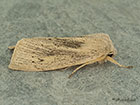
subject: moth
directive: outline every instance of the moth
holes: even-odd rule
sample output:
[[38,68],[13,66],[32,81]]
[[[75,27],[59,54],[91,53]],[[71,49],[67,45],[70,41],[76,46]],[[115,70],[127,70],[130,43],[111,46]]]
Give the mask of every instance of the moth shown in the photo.
[[70,77],[81,68],[89,64],[96,63],[94,62],[102,63],[106,61],[109,61],[121,67],[128,68],[132,68],[132,66],[125,66],[120,64],[112,58],[117,54],[117,51],[112,43],[111,39],[110,39],[109,35],[102,33],[97,33],[99,34],[94,34],[81,36],[75,37],[44,37],[24,38],[20,40],[19,40],[15,46],[9,46],[9,49],[14,49],[9,67],[9,68],[13,70],[32,71],[46,71],[57,70],[70,67],[72,66],[79,65],[69,76]]

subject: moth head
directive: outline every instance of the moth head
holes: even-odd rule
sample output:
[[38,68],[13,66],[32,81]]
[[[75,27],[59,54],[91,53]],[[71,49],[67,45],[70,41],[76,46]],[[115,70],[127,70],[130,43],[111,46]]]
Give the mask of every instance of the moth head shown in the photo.
[[117,50],[114,48],[107,54],[107,56],[113,57],[117,54]]

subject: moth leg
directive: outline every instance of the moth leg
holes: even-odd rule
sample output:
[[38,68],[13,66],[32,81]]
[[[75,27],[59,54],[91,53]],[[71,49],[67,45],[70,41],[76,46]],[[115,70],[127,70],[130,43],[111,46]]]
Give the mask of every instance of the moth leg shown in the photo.
[[98,58],[88,62],[83,64],[75,69],[69,76],[69,78],[76,72],[81,68],[89,64],[95,63],[95,62],[104,60],[105,58],[105,56],[100,57]]
[[133,66],[125,66],[120,64],[111,57],[107,56],[106,59],[107,60],[121,67],[126,68],[133,68]]
[[69,76],[68,78],[69,78],[76,72],[81,68],[87,65],[88,65],[88,63],[84,63],[86,64],[83,64],[75,69]]
[[8,49],[13,50],[15,49],[15,46],[9,46]]

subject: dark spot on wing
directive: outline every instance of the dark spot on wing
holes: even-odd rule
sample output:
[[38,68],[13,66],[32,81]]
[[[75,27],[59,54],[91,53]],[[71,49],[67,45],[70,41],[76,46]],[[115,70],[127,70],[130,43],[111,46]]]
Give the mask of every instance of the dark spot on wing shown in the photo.
[[38,58],[39,61],[42,62],[44,61],[44,59]]
[[48,40],[53,40],[50,38],[48,38]]

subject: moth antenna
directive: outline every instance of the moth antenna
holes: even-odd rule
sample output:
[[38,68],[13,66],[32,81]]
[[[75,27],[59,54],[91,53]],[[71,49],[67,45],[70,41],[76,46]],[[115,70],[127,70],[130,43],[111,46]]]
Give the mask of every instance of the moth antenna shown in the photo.
[[133,68],[133,66],[128,66],[122,65],[120,64],[111,57],[109,56],[107,56],[106,59],[107,60],[121,67],[126,68]]

